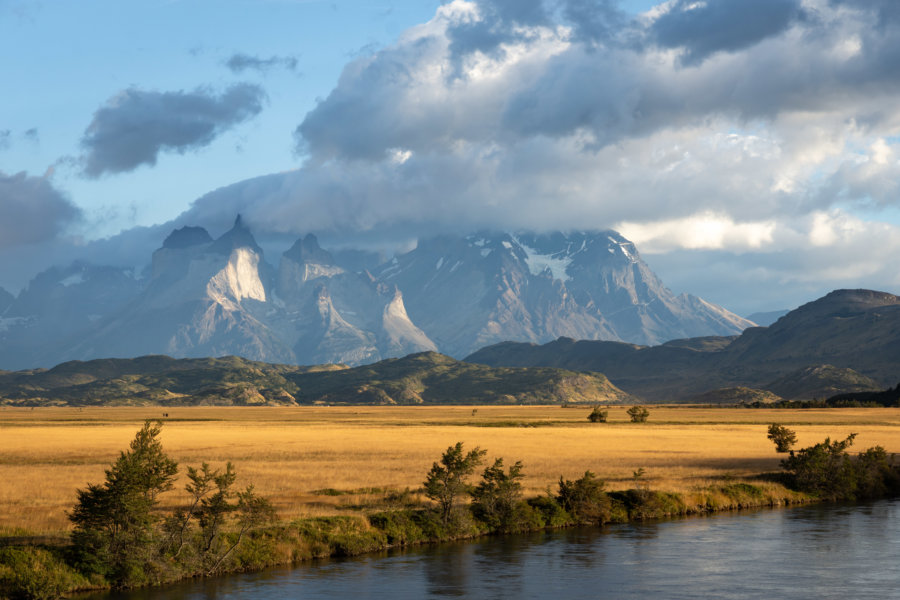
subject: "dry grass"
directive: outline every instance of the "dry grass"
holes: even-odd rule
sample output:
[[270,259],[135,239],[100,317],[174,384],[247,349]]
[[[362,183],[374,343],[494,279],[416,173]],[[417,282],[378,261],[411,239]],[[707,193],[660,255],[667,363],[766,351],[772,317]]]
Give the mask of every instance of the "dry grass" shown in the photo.
[[[381,496],[377,493],[354,493],[331,496],[312,493],[323,488],[350,491],[366,488],[399,489],[419,487],[429,466],[450,445],[458,441],[488,449],[488,458],[524,461],[527,495],[538,495],[562,475],[571,479],[590,469],[608,481],[613,489],[630,487],[634,470],[645,468],[645,479],[654,490],[685,491],[728,477],[741,477],[778,469],[779,459],[766,435],[766,424],[780,422],[798,431],[799,447],[858,431],[857,448],[882,445],[890,452],[900,452],[900,409],[771,410],[652,407],[648,424],[629,424],[624,407],[611,407],[609,424],[588,424],[586,408],[532,407],[478,407],[473,415],[473,407],[306,407],[302,408],[100,408],[0,409],[0,535],[23,532],[51,534],[67,528],[65,512],[73,503],[76,489],[103,479],[103,470],[128,444],[144,419],[169,414],[161,437],[165,448],[182,465],[235,463],[242,484],[253,482],[261,493],[272,499],[283,517],[343,513]],[[175,490],[163,497],[170,505],[184,500]]]

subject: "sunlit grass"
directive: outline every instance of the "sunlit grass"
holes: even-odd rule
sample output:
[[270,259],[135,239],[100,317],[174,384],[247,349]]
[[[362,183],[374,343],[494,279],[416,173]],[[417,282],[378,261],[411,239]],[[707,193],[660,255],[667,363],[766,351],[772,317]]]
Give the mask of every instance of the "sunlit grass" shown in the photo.
[[[384,492],[325,495],[313,493],[324,488],[343,490],[418,488],[432,462],[450,445],[458,441],[488,449],[488,459],[522,460],[526,470],[525,493],[539,495],[562,476],[572,479],[591,469],[614,489],[634,486],[633,473],[643,467],[642,481],[655,489],[688,493],[708,484],[778,470],[779,458],[766,435],[766,425],[777,421],[798,431],[799,447],[857,432],[856,449],[882,444],[888,452],[900,452],[900,409],[767,410],[651,407],[650,420],[644,424],[629,424],[625,407],[611,407],[608,424],[588,424],[589,408],[531,407],[498,407],[136,408],[98,408],[0,409],[0,536],[25,531],[48,535],[68,528],[65,512],[74,502],[76,489],[103,479],[103,471],[128,444],[144,419],[168,417],[161,438],[166,449],[183,467],[207,461],[217,466],[234,461],[242,484],[253,483],[260,493],[271,498],[283,518],[349,513],[383,496]],[[182,480],[176,490],[162,497],[167,506],[183,502]]]

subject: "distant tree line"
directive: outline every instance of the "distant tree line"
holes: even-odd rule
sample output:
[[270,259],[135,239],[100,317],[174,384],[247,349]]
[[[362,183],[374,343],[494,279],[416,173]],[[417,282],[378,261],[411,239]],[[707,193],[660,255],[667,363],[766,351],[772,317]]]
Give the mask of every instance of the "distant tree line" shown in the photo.
[[827,398],[807,400],[783,400],[772,403],[755,402],[746,404],[745,407],[754,408],[811,409],[818,408],[866,408],[889,407],[900,407],[900,382],[896,387],[876,392],[855,392],[838,394]]

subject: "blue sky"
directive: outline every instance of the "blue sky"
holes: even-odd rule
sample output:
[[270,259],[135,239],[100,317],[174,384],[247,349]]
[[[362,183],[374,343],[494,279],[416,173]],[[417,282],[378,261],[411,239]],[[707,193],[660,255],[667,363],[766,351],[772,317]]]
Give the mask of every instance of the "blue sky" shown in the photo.
[[420,235],[485,228],[615,228],[635,241],[649,263],[674,290],[695,293],[741,313],[791,307],[839,287],[869,287],[898,293],[900,280],[893,258],[900,249],[900,111],[895,100],[900,90],[900,11],[892,0],[686,0],[618,2],[614,0],[333,1],[267,0],[50,1],[0,0],[0,76],[0,286],[17,292],[39,269],[75,258],[139,266],[172,226],[197,223],[218,234],[240,210],[277,261],[277,244],[313,230],[335,244],[357,240],[402,245]]

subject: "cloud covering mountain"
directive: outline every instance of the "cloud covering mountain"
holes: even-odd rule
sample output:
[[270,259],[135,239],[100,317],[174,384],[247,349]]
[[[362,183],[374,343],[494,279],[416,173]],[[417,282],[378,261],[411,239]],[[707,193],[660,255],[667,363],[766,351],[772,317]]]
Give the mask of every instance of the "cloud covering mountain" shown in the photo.
[[[652,265],[675,289],[689,289],[742,312],[796,305],[835,287],[899,288],[900,278],[891,260],[900,250],[900,106],[894,101],[900,91],[900,12],[890,0],[669,0],[637,16],[613,0],[454,0],[442,3],[431,20],[405,30],[395,42],[348,61],[332,90],[290,125],[301,164],[296,170],[245,180],[203,195],[165,227],[201,222],[222,227],[239,211],[262,240],[314,231],[338,243],[363,236],[386,245],[427,235],[489,229],[566,230],[613,227],[640,246]],[[165,121],[162,127],[136,127],[133,138],[123,137],[111,110],[135,123],[153,123],[154,106],[189,98],[161,93],[145,102],[111,101],[95,114],[96,130],[111,134],[87,138],[89,175],[122,171],[153,162],[161,151],[182,152],[207,143],[218,131],[260,112],[262,92],[257,86],[197,100],[215,114],[192,135],[192,122]],[[248,70],[295,65],[268,53],[235,53]],[[104,151],[127,146],[120,165]],[[776,286],[785,295],[772,305],[768,290]],[[171,125],[179,132],[171,138],[153,138]]]

